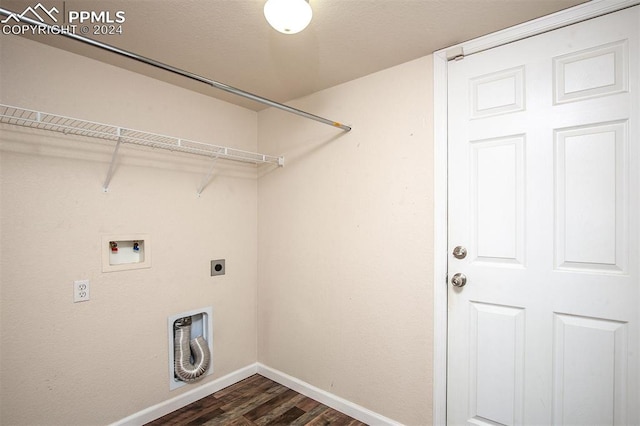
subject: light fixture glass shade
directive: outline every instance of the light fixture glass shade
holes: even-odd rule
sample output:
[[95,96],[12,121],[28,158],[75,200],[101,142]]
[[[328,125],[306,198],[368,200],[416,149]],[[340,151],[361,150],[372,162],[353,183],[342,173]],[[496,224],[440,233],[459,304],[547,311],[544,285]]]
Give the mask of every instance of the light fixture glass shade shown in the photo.
[[282,33],[289,34],[294,34],[299,32],[306,28],[312,19],[312,10],[307,0],[267,0],[264,7],[264,14],[267,21],[273,28]]

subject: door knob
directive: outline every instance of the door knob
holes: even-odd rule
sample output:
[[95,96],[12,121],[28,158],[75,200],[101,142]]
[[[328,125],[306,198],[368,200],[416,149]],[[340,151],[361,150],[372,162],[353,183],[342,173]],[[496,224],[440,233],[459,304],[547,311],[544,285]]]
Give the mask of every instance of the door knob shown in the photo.
[[466,257],[467,253],[467,251],[465,247],[460,246],[456,246],[453,250],[453,252],[452,253],[455,258],[459,259],[463,259]]
[[451,278],[451,282],[453,286],[458,287],[463,287],[466,285],[467,279],[465,275],[461,273],[457,273]]

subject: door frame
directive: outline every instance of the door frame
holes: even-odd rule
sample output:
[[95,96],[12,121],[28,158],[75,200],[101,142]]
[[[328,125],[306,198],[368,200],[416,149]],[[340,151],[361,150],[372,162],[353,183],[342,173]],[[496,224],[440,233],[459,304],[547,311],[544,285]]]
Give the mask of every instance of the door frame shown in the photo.
[[434,257],[434,331],[433,376],[433,425],[446,425],[447,391],[447,314],[448,310],[447,291],[447,266],[448,256],[447,223],[448,186],[447,177],[448,150],[447,117],[448,102],[447,93],[447,64],[448,58],[457,56],[462,53],[466,55],[476,53],[609,13],[640,4],[640,0],[593,0],[586,3],[491,34],[440,50],[433,53],[433,70],[434,98],[433,102],[434,124]]

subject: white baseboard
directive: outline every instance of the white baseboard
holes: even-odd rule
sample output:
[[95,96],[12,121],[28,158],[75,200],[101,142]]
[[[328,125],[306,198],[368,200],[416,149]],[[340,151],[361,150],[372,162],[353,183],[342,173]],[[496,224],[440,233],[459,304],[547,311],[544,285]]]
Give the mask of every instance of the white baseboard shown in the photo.
[[257,363],[257,373],[283,385],[297,392],[313,399],[332,408],[370,425],[381,426],[399,426],[401,424],[365,408],[332,394],[284,373],[259,363]]
[[257,373],[257,364],[252,364],[222,377],[179,395],[173,398],[133,414],[112,424],[111,426],[138,426],[147,423],[183,407],[189,404],[212,394],[220,390],[247,378]]
[[330,407],[370,425],[381,426],[400,426],[401,424],[365,408],[325,391],[275,369],[271,368],[259,363],[250,365],[170,399],[140,411],[111,424],[110,426],[139,426],[163,416],[247,378],[257,373]]

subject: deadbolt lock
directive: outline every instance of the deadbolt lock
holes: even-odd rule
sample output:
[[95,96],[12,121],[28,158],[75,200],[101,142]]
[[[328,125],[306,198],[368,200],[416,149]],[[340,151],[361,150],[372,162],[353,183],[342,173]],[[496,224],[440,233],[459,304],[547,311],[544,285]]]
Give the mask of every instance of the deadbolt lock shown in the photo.
[[466,257],[467,253],[467,249],[461,246],[456,246],[453,250],[453,256],[457,259],[463,259]]

